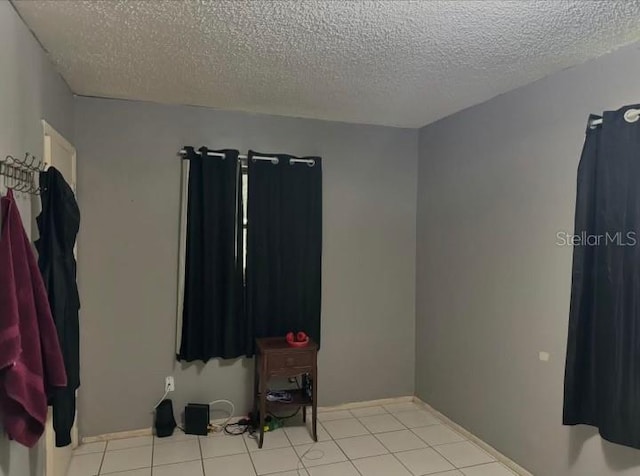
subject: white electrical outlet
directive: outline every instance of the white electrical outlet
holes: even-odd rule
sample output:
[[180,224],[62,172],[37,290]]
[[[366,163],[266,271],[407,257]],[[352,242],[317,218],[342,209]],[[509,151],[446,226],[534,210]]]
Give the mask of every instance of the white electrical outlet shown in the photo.
[[550,355],[548,352],[540,351],[539,354],[539,360],[543,362],[548,362],[550,359]]
[[165,391],[168,392],[172,392],[175,390],[175,386],[174,377],[172,376],[167,376],[165,380]]

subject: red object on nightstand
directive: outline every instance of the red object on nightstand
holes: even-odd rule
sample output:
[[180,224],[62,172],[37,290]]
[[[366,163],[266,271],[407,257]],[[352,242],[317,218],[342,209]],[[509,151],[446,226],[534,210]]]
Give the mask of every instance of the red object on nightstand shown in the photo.
[[297,348],[306,347],[309,343],[310,341],[308,337],[307,338],[307,339],[303,341],[288,341],[289,346]]
[[309,342],[309,336],[304,332],[300,331],[296,333],[292,332],[287,332],[285,339],[289,346],[298,348],[305,347]]

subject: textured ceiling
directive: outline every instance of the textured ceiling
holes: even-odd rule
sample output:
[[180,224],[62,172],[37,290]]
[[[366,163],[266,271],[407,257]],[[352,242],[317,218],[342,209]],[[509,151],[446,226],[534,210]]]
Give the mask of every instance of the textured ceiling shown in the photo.
[[640,1],[566,1],[560,0],[538,1],[258,1],[19,1],[13,4],[47,50],[73,91],[78,94],[205,106],[262,113],[410,127],[418,127],[554,72],[604,53],[620,45],[640,39]]

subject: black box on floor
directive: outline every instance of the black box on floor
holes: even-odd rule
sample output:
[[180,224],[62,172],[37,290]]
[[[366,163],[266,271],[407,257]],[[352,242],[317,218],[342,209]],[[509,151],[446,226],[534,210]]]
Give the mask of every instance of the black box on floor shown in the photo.
[[209,405],[205,404],[197,404],[189,403],[185,409],[185,426],[184,430],[186,434],[201,435],[207,435],[210,416],[209,413]]
[[154,422],[156,436],[161,437],[167,437],[172,435],[176,426],[171,399],[165,399],[155,408],[155,424]]

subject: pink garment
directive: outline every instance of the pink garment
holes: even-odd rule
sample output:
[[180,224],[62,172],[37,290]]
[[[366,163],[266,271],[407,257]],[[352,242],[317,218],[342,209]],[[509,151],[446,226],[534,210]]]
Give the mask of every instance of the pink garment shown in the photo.
[[0,239],[0,411],[2,415],[2,424],[9,437],[28,447],[34,446],[44,431],[47,412],[47,395],[53,387],[66,387],[66,373],[55,326],[52,317],[46,290],[30,242],[25,232],[11,189],[6,196],[0,199],[1,226]]

